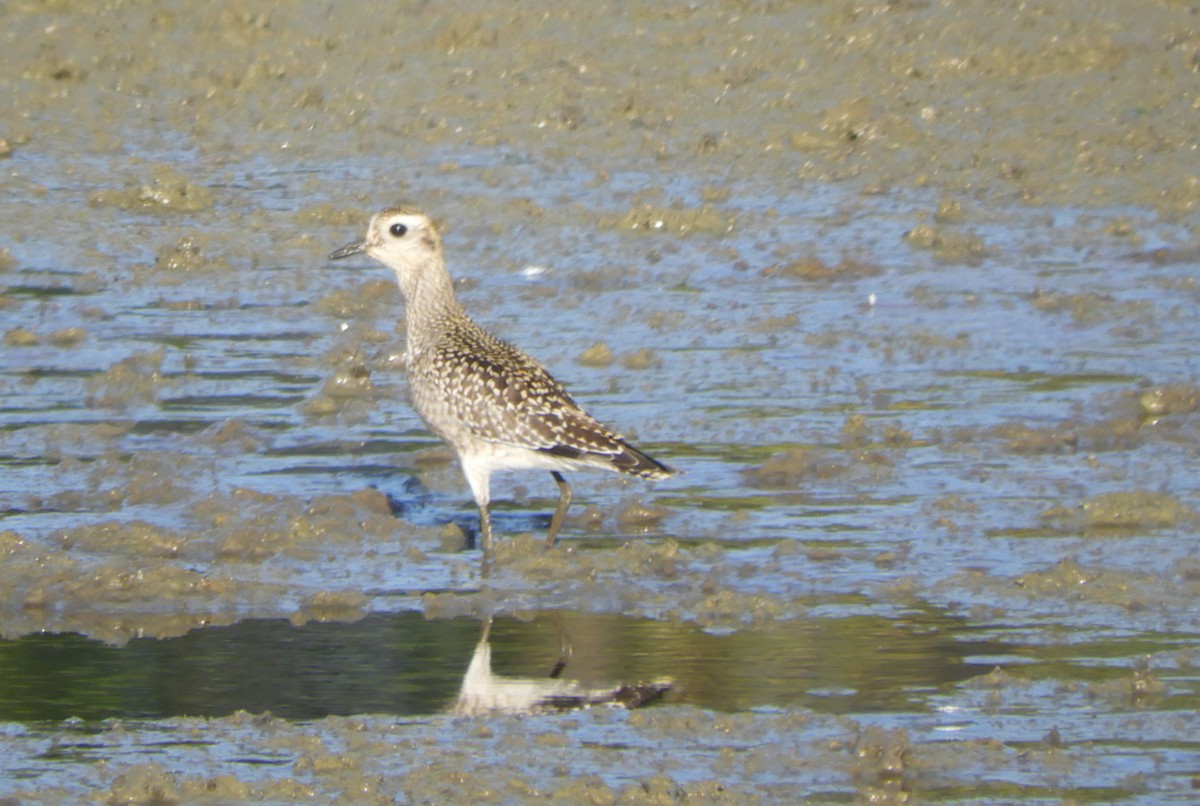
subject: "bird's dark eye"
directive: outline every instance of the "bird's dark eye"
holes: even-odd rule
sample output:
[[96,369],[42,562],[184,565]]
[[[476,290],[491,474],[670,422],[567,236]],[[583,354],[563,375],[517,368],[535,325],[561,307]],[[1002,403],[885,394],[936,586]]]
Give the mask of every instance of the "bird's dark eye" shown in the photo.
[[408,229],[406,225],[402,223],[395,223],[390,226],[389,231],[393,236],[398,238],[402,237],[407,233]]

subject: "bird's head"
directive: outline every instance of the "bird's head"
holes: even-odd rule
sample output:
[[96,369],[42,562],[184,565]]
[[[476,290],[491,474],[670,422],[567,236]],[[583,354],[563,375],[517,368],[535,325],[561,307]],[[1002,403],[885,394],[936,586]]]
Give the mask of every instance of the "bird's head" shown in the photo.
[[444,272],[441,240],[433,221],[423,213],[410,207],[392,207],[382,211],[372,217],[365,240],[348,244],[330,254],[329,259],[334,260],[364,253],[395,271],[402,289],[406,292],[420,283],[422,273]]

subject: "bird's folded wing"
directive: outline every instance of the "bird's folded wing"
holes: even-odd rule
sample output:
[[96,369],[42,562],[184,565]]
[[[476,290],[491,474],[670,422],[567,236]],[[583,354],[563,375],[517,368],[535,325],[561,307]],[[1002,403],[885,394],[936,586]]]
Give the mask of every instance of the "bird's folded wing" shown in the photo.
[[581,410],[561,384],[538,362],[503,342],[498,342],[485,352],[473,352],[465,362],[461,353],[447,364],[465,367],[466,371],[450,385],[456,391],[445,401],[459,420],[481,439],[539,450],[563,449],[560,455],[567,456],[570,452],[610,454],[619,453],[623,447],[622,438]]

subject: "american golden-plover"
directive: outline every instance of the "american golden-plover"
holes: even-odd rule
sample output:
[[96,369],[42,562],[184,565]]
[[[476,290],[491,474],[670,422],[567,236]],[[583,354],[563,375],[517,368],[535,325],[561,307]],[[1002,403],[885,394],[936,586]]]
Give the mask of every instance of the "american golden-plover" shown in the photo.
[[487,332],[467,316],[457,299],[445,264],[440,236],[430,218],[416,209],[402,206],[385,209],[371,219],[365,240],[348,244],[329,255],[332,261],[364,253],[393,270],[405,300],[408,384],[413,406],[430,429],[454,448],[479,508],[482,548],[490,550],[493,538],[490,514],[490,478],[493,472],[540,468],[550,471],[559,489],[559,500],[548,529],[547,546],[553,545],[574,494],[560,471],[595,468],[657,480],[677,472],[633,447],[619,435],[588,415],[538,361]]

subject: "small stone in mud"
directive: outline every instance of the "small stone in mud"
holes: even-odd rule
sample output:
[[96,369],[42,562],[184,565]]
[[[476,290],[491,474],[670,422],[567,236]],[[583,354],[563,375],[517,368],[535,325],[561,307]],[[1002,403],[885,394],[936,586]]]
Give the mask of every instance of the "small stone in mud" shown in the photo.
[[621,228],[643,233],[672,233],[682,235],[698,232],[722,234],[732,232],[735,226],[734,217],[730,214],[719,212],[708,204],[697,208],[689,208],[677,204],[666,208],[644,205],[630,210],[616,224]]
[[357,363],[337,369],[327,380],[322,389],[322,394],[330,398],[357,397],[370,393],[374,388],[370,379],[370,373],[364,364]]
[[982,239],[972,234],[926,224],[920,224],[904,234],[904,239],[914,247],[931,250],[937,260],[947,262],[976,262],[986,255],[986,248]]
[[183,802],[175,775],[156,763],[143,763],[131,766],[114,780],[104,801],[108,803],[176,803]]
[[293,624],[302,625],[310,621],[327,622],[351,622],[359,620],[366,615],[369,603],[368,598],[362,593],[355,591],[341,591],[337,592],[321,591],[308,598],[291,618]]
[[6,346],[21,347],[25,347],[36,346],[39,342],[37,336],[32,332],[20,327],[9,330],[4,334],[3,341]]
[[851,142],[873,140],[882,136],[881,120],[870,98],[860,96],[846,99],[827,111],[823,119],[821,128],[837,137],[840,141]]
[[797,315],[793,313],[780,316],[774,316],[766,317],[754,323],[750,328],[753,332],[765,334],[786,333],[795,330],[799,323],[799,319]]
[[604,510],[594,504],[588,504],[583,510],[568,517],[568,522],[575,528],[583,529],[587,531],[595,532],[600,531],[603,527],[605,519],[605,515]]
[[1079,448],[1079,438],[1077,432],[1068,425],[1053,426],[1044,428],[1037,428],[1014,422],[997,425],[988,430],[988,436],[998,439],[1003,443],[1006,450],[1018,454],[1037,454],[1073,452]]
[[791,134],[787,141],[791,147],[799,151],[819,151],[831,148],[839,144],[839,140],[831,134],[823,132],[803,131],[798,131]]
[[936,222],[945,224],[952,223],[961,223],[966,217],[963,207],[957,200],[949,199],[942,199],[933,217]]
[[319,394],[302,405],[302,409],[308,414],[314,416],[325,416],[337,413],[341,407],[336,401],[327,395],[323,394]]
[[847,417],[842,426],[841,433],[841,446],[848,448],[865,446],[869,441],[868,423],[866,417],[861,414],[852,414]]
[[1150,701],[1162,699],[1168,692],[1168,686],[1148,669],[1135,669],[1131,675],[1090,683],[1087,687],[1089,694],[1094,698],[1106,700],[1125,707],[1146,707]]
[[603,367],[608,366],[614,362],[615,357],[610,347],[606,344],[602,342],[597,342],[582,353],[578,359],[580,363],[586,366],[599,367]]
[[1083,501],[1084,525],[1091,528],[1126,527],[1156,528],[1173,526],[1182,521],[1194,521],[1197,517],[1197,513],[1183,504],[1175,497],[1165,493],[1145,491],[1103,493]]
[[641,531],[657,525],[672,512],[666,507],[648,504],[640,501],[632,501],[622,508],[617,515],[618,526],[624,531]]
[[175,245],[160,248],[155,255],[154,271],[172,274],[193,274],[199,272],[228,271],[230,267],[225,258],[209,258],[203,251],[194,236],[181,237]]
[[1040,289],[1036,289],[1030,297],[1031,303],[1036,310],[1048,313],[1067,313],[1071,316],[1073,324],[1081,326],[1092,326],[1112,323],[1117,320],[1144,317],[1152,313],[1152,304],[1145,300],[1135,300],[1121,301],[1108,294],[1089,291],[1068,294]]
[[1169,494],[1149,491],[1120,491],[1097,495],[1087,499],[1078,507],[1060,506],[1051,507],[1041,514],[1041,520],[1063,530],[1076,531],[1097,529],[1120,530],[1146,530],[1171,527],[1183,522],[1191,522],[1197,519],[1200,515]]
[[1200,387],[1189,384],[1181,383],[1157,387],[1142,394],[1139,401],[1142,410],[1147,414],[1155,416],[1162,416],[1172,414],[1185,414],[1195,412],[1200,406]]
[[376,488],[364,488],[351,493],[349,497],[356,505],[369,512],[382,515],[388,515],[392,514],[392,508],[387,496]]
[[469,543],[467,535],[461,526],[452,522],[446,522],[438,532],[438,550],[445,552],[457,552],[465,550]]
[[629,369],[636,369],[640,370],[660,367],[662,363],[656,352],[648,348],[641,348],[633,352],[623,355],[621,359],[622,365]]
[[776,274],[808,280],[832,280],[836,275],[835,269],[816,256],[805,256],[796,259],[780,267],[767,269],[766,274]]
[[240,452],[252,452],[262,445],[262,437],[256,430],[240,420],[232,419],[211,426],[202,433],[211,445],[227,447]]
[[174,531],[158,527],[145,521],[137,520],[129,522],[110,521],[68,529],[59,535],[60,546],[66,551],[81,551],[99,554],[119,552],[124,555],[142,558],[173,558],[178,557],[186,542],[186,537]]
[[302,229],[309,229],[316,225],[329,226],[351,226],[360,224],[362,219],[362,210],[352,207],[336,207],[328,203],[323,202],[310,205],[295,212],[294,221]]
[[105,373],[89,378],[86,384],[89,404],[110,408],[121,409],[138,402],[153,402],[156,398],[158,388],[167,382],[161,368],[166,351],[160,349],[151,353],[137,353],[111,366]]
[[87,338],[87,331],[79,327],[69,327],[56,330],[49,334],[47,338],[52,345],[59,347],[68,347],[73,346],[83,341]]
[[792,448],[774,455],[760,466],[749,468],[743,471],[749,483],[758,488],[796,488],[805,480],[828,478],[844,474],[847,470],[847,465],[833,461],[818,453],[804,448]]
[[171,166],[159,165],[153,168],[152,177],[149,182],[122,190],[100,190],[89,199],[90,204],[97,206],[113,206],[123,209],[138,209],[167,210],[175,212],[197,212],[213,207],[213,195],[205,187],[193,183]]
[[1131,239],[1139,244],[1142,240],[1131,222],[1123,218],[1118,218],[1109,223],[1104,229],[1105,234],[1115,237]]
[[876,276],[882,273],[882,269],[877,265],[847,258],[834,265],[830,265],[817,256],[808,255],[800,257],[781,266],[772,266],[763,271],[764,276],[776,275],[810,281],[850,280]]
[[334,317],[340,320],[353,320],[375,315],[381,311],[389,309],[397,304],[398,290],[394,280],[386,279],[372,279],[350,288],[337,289],[323,296],[315,303],[314,308],[320,313]]

